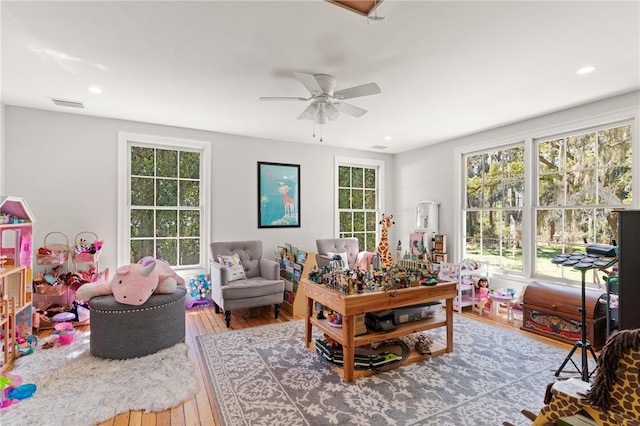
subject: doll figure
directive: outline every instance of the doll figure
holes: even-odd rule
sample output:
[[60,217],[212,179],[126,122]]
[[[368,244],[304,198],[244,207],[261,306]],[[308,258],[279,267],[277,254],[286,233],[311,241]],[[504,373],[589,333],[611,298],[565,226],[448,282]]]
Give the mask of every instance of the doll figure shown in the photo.
[[489,294],[490,292],[488,279],[483,277],[478,279],[475,292],[476,306],[481,315],[484,309],[489,309],[491,305],[491,300]]

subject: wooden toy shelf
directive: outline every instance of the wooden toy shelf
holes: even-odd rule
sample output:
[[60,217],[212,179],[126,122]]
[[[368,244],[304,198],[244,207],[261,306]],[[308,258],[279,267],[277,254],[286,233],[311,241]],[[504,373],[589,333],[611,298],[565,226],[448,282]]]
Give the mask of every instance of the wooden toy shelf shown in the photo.
[[[285,311],[297,318],[303,318],[305,313],[304,298],[304,288],[299,284],[285,278],[285,288],[289,287],[289,283],[295,289],[297,285],[297,291],[294,291],[295,297],[293,302],[285,300],[282,304],[281,308]],[[310,271],[317,265],[315,252],[307,252],[307,256],[301,274],[301,279],[307,278]]]
[[[394,291],[346,295],[303,278],[301,283],[306,301],[307,313],[305,320],[305,346],[313,351],[316,345],[312,341],[312,326],[317,328],[342,345],[344,356],[344,366],[336,368],[346,382],[405,364],[453,351],[453,299],[457,296],[456,282],[442,282],[434,286],[413,287]],[[432,345],[431,355],[420,355],[413,350],[409,357],[401,362],[379,370],[354,370],[354,348],[422,331],[440,327],[446,327],[446,342]],[[440,300],[445,300],[446,311],[443,319],[441,315],[437,315],[433,318],[399,325],[395,329],[385,332],[369,332],[363,335],[355,336],[356,315],[430,302]],[[329,326],[327,321],[314,318],[312,309],[315,300],[326,307],[341,314],[343,319],[342,329]]]
[[24,266],[17,267],[10,265],[0,272],[0,328],[4,337],[2,341],[3,351],[2,363],[0,366],[0,372],[6,371],[17,356],[17,349],[15,344],[17,336],[16,329],[16,317],[26,309],[30,309],[31,305],[31,293],[27,293],[26,284],[26,278],[27,268]]

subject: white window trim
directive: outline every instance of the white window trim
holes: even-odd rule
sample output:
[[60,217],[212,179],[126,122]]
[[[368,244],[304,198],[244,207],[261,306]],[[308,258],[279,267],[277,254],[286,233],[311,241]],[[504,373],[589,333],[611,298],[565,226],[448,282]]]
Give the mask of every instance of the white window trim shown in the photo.
[[[384,200],[385,172],[385,165],[384,161],[371,159],[367,159],[344,156],[334,156],[334,179],[333,183],[334,193],[334,238],[338,237],[340,233],[339,226],[339,213],[338,209],[339,201],[339,195],[337,187],[339,166],[343,166],[356,167],[360,166],[367,167],[378,167],[378,173],[377,186],[376,190],[378,195],[377,199],[376,212],[379,216],[381,213],[382,206],[385,206]],[[379,236],[379,226],[377,223],[376,228],[376,235]]]
[[587,128],[602,127],[624,121],[631,123],[633,127],[633,175],[632,180],[634,191],[638,192],[629,208],[640,209],[640,108],[630,107],[604,113],[591,115],[585,118],[574,120],[569,120],[560,124],[536,127],[522,132],[485,139],[479,142],[473,143],[455,148],[453,155],[454,190],[458,193],[454,197],[453,210],[454,221],[453,238],[453,253],[455,259],[461,260],[462,252],[461,238],[464,226],[461,209],[464,204],[464,195],[461,184],[461,172],[467,167],[463,163],[464,155],[501,147],[524,141],[525,145],[525,195],[523,210],[523,224],[529,225],[523,227],[522,240],[527,252],[522,254],[528,259],[524,263],[522,276],[526,281],[534,279],[532,266],[535,261],[535,252],[532,248],[533,234],[534,230],[531,225],[535,195],[537,172],[534,168],[535,162],[532,153],[535,148],[535,141],[550,137],[554,135],[580,131]]
[[117,195],[118,212],[117,217],[117,266],[125,265],[130,263],[130,247],[128,243],[130,238],[129,214],[130,208],[130,198],[128,182],[128,177],[130,173],[129,162],[129,142],[147,144],[151,146],[165,146],[173,148],[188,148],[201,150],[203,154],[200,175],[200,188],[203,205],[200,227],[201,237],[200,257],[199,266],[195,268],[179,268],[175,270],[185,278],[208,273],[208,249],[210,241],[211,199],[209,186],[211,171],[211,149],[210,142],[184,139],[163,137],[122,132],[118,132],[118,149],[117,156],[118,160]]

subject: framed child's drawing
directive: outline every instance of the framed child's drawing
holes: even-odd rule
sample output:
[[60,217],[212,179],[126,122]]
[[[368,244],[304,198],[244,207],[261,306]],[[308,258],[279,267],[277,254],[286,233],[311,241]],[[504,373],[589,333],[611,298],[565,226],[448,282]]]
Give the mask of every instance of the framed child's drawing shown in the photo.
[[412,255],[419,255],[423,253],[424,252],[423,239],[423,234],[419,233],[411,233],[410,236],[410,250]]
[[300,166],[292,164],[258,162],[258,228],[300,227]]

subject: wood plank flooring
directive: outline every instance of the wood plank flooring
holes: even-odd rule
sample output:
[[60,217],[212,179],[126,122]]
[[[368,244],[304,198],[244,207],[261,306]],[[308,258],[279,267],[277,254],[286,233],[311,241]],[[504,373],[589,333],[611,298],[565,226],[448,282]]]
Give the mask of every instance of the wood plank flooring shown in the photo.
[[[186,311],[186,343],[190,346],[189,356],[201,374],[196,374],[199,386],[199,391],[195,397],[172,409],[161,412],[152,412],[134,411],[123,413],[111,419],[100,424],[100,426],[195,426],[199,425],[208,426],[221,425],[211,389],[207,382],[205,365],[199,357],[197,350],[196,336],[212,333],[228,332],[222,314],[216,314],[213,308],[196,308]],[[281,310],[278,320],[274,318],[272,309],[263,311],[260,316],[252,317],[248,311],[232,313],[231,330],[235,330],[269,324],[285,322],[294,319],[291,315]],[[462,315],[492,324],[519,330],[519,323],[509,323],[504,316],[500,315],[494,317],[482,316],[470,311],[464,311]],[[530,336],[570,350],[571,345],[566,344],[527,333]],[[37,333],[40,338],[51,335],[52,330],[42,330]],[[91,325],[76,327],[81,331],[89,331]]]

